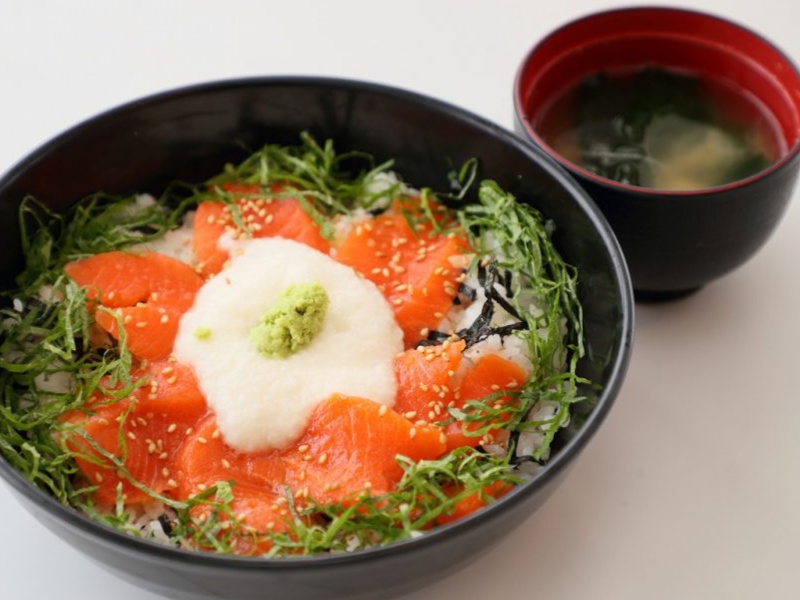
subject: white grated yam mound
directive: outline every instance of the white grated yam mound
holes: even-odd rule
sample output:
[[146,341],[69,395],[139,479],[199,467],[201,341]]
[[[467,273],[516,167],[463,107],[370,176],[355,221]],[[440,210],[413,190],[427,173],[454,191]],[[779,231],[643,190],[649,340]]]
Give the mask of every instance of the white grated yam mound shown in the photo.
[[[285,447],[302,435],[314,406],[335,393],[363,397],[392,407],[396,392],[394,358],[403,349],[402,334],[385,299],[373,284],[357,275],[354,270],[303,244],[279,238],[250,240],[229,267],[205,284],[198,293],[193,308],[183,316],[174,348],[175,358],[194,367],[201,388],[216,415],[222,436],[229,445],[242,452]],[[271,359],[260,355],[249,339],[250,331],[290,283],[320,283],[329,295],[330,303],[322,328],[310,344],[286,359]],[[211,331],[209,339],[201,340],[194,334],[200,327]]]

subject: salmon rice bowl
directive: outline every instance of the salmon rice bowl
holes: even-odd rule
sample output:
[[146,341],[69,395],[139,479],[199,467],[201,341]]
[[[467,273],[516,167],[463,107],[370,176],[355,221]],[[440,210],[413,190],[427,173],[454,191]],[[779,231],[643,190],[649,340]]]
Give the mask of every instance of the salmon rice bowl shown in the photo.
[[201,184],[173,183],[157,198],[143,193],[120,197],[96,193],[59,215],[29,196],[19,206],[25,266],[2,308],[0,451],[30,482],[63,503],[114,529],[184,549],[247,556],[279,557],[355,551],[421,535],[478,511],[537,474],[554,450],[554,437],[570,420],[571,407],[582,399],[577,364],[584,354],[582,312],[577,293],[578,272],[561,258],[550,238],[556,225],[490,180],[479,180],[474,160],[449,174],[450,190],[437,192],[406,182],[390,161],[379,164],[362,152],[340,152],[304,133],[296,145],[269,144]]

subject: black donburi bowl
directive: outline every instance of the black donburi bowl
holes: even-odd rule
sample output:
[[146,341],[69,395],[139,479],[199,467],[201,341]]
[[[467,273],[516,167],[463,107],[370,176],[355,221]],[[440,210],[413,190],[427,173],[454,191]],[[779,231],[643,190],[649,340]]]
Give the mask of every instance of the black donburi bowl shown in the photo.
[[220,556],[180,550],[136,539],[104,527],[61,505],[23,479],[5,460],[0,461],[0,473],[22,505],[56,534],[114,574],[165,596],[195,600],[218,598],[289,598],[300,600],[383,598],[414,590],[469,563],[539,507],[559,483],[607,415],[623,381],[631,351],[633,319],[632,290],[625,263],[611,230],[591,200],[565,172],[537,149],[499,127],[455,107],[417,94],[366,83],[327,79],[286,77],[250,79],[213,83],[172,91],[130,103],[79,125],[42,146],[9,171],[0,182],[0,276],[6,286],[21,267],[20,233],[15,213],[22,196],[31,193],[57,210],[97,190],[119,193],[142,191],[157,193],[171,180],[201,181],[218,171],[225,162],[243,158],[248,151],[268,142],[295,143],[304,129],[321,139],[333,138],[337,150],[359,149],[373,153],[380,162],[394,157],[396,170],[415,185],[447,189],[447,172],[474,156],[480,161],[480,176],[493,178],[523,201],[532,203],[557,225],[553,238],[565,259],[579,268],[588,351],[579,371],[598,386],[586,389],[587,401],[580,404],[570,426],[561,431],[551,463],[535,477],[483,511],[412,540],[370,550],[327,556],[269,559]]

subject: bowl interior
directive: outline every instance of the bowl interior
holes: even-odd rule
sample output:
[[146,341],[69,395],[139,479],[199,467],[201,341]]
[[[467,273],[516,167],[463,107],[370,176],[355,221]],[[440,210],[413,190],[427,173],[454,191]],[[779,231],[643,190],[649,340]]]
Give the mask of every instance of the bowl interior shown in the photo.
[[[23,196],[31,194],[58,211],[97,190],[115,193],[148,192],[156,194],[172,180],[201,181],[218,171],[225,162],[239,160],[266,142],[296,143],[300,131],[308,131],[320,139],[333,139],[338,151],[360,150],[372,153],[379,162],[394,159],[394,168],[413,185],[448,190],[448,174],[472,157],[480,161],[480,177],[490,177],[523,201],[532,203],[557,225],[553,239],[566,260],[579,268],[588,352],[580,367],[581,374],[599,386],[586,388],[587,400],[559,438],[554,459],[538,478],[514,491],[488,510],[411,542],[346,557],[322,557],[297,563],[289,569],[256,566],[251,560],[206,556],[160,548],[109,531],[60,506],[21,479],[9,464],[0,460],[0,473],[30,505],[46,513],[48,525],[106,566],[160,592],[178,595],[188,576],[200,579],[190,597],[216,597],[209,590],[225,575],[242,597],[260,597],[266,580],[280,592],[295,598],[358,598],[382,590],[382,596],[412,589],[474,556],[540,504],[602,422],[622,383],[629,359],[632,340],[632,293],[625,262],[607,223],[577,184],[539,151],[499,127],[456,108],[419,95],[365,83],[309,78],[261,78],[208,84],[157,95],[105,113],[62,134],[20,162],[0,182],[0,281],[7,287],[21,267],[20,234],[15,212]],[[322,582],[335,577],[340,584],[321,595],[319,587],[308,588],[310,568]],[[418,577],[412,580],[396,564],[416,560]],[[153,556],[169,564],[169,569],[151,571]],[[371,561],[375,571],[365,577],[361,568]]]

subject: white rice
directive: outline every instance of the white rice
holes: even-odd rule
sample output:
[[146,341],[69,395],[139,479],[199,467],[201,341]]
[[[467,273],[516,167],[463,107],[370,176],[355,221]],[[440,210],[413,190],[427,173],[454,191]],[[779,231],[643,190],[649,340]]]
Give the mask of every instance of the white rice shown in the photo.
[[57,371],[50,373],[45,373],[38,375],[35,379],[36,388],[39,392],[43,392],[47,394],[63,394],[69,392],[74,382],[73,376],[67,371]]
[[[338,240],[342,240],[349,236],[356,228],[360,224],[372,219],[372,215],[366,210],[362,208],[358,208],[346,216],[342,215],[336,217],[333,222],[335,230],[334,236]],[[335,247],[330,254],[335,257]]]
[[193,247],[193,232],[195,211],[189,211],[184,216],[181,226],[173,230],[168,231],[160,238],[130,247],[128,251],[135,252],[155,252],[169,256],[193,266],[196,264]]
[[128,519],[127,524],[131,529],[138,533],[141,537],[169,545],[175,545],[165,530],[162,518],[166,518],[168,522],[173,523],[176,519],[176,514],[170,509],[166,507],[160,502],[154,502],[143,505],[139,505],[127,508]]
[[[367,195],[372,195],[385,194],[381,201],[377,203],[371,208],[381,210],[387,208],[391,201],[391,195],[406,194],[415,194],[417,192],[400,181],[396,174],[390,171],[374,173],[365,183],[365,190]],[[393,194],[389,194],[390,190]]]

